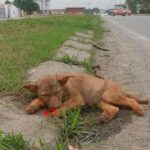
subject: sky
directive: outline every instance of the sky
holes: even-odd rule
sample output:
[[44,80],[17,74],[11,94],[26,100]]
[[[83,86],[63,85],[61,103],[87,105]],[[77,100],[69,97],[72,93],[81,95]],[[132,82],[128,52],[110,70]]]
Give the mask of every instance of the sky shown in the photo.
[[[51,0],[50,4],[50,8],[53,9],[59,9],[69,7],[83,7],[90,8],[97,7],[101,9],[108,9],[113,7],[115,3],[122,3],[126,0]],[[5,0],[0,0],[0,2],[5,2]],[[14,0],[9,0],[12,1]]]
[[51,0],[51,7],[54,8],[58,8],[73,7],[83,7],[90,8],[97,7],[103,9],[105,9],[113,7],[113,0]]

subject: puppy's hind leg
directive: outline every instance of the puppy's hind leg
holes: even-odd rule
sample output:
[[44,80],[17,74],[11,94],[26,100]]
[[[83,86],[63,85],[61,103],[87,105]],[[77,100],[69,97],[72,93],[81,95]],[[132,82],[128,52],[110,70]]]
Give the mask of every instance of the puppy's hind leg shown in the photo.
[[98,108],[99,106],[103,111],[100,116],[98,122],[99,123],[103,123],[107,122],[111,120],[115,117],[119,110],[119,108],[108,103],[104,101],[102,101],[98,104]]
[[106,102],[120,106],[125,106],[130,108],[136,113],[141,116],[145,115],[144,114],[143,108],[142,107],[135,99],[130,97],[124,96],[123,95],[121,96],[118,95],[113,93],[113,96],[112,94],[107,92],[108,93],[104,93],[103,98]]
[[148,104],[150,102],[147,100],[142,100],[138,97],[130,93],[125,93],[127,97],[135,99],[139,104]]
[[144,114],[144,112],[142,106],[136,101],[138,100],[134,100],[136,99],[125,97],[127,98],[125,98],[119,102],[121,103],[119,104],[130,107],[134,112],[140,116],[143,116]]

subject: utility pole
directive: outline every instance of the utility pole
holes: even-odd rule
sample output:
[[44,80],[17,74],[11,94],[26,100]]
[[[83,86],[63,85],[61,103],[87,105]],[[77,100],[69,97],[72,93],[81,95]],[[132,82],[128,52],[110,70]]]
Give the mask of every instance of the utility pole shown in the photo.
[[128,0],[126,0],[126,4],[125,2],[126,5],[126,8],[129,10]]
[[90,2],[88,2],[88,9],[90,9]]
[[49,14],[50,8],[50,1],[52,0],[45,0],[45,11],[48,15]]
[[44,9],[43,6],[43,2],[44,4],[43,0],[40,0],[40,3],[42,14]]

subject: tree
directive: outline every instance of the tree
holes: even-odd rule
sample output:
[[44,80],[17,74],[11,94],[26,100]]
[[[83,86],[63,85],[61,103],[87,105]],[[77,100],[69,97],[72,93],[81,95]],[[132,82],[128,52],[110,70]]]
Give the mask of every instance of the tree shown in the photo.
[[84,11],[88,14],[92,14],[92,9],[89,8]]
[[127,2],[129,6],[129,8],[132,12],[133,13],[137,13],[138,11],[138,1],[140,0],[127,0]]
[[6,4],[10,4],[12,3],[8,0],[6,0],[5,3]]
[[133,13],[138,13],[136,12],[143,13],[150,13],[150,0],[127,0],[127,2],[129,6],[129,7]]
[[30,14],[34,11],[38,11],[39,9],[39,5],[35,2],[32,0],[14,0],[14,2],[15,6],[20,8],[21,9],[25,11],[29,14]]
[[92,12],[97,14],[97,16],[100,12],[100,9],[98,8],[94,8],[93,7]]
[[142,13],[150,13],[150,1],[148,0],[141,0],[141,4],[142,8],[141,9]]

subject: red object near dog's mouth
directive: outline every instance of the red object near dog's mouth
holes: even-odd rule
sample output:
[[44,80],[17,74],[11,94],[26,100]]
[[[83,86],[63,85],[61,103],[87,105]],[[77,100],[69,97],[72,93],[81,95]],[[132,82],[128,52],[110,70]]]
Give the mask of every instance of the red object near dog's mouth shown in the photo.
[[43,112],[43,114],[46,118],[47,117],[52,114],[58,109],[56,108],[52,108],[48,110]]
[[43,114],[46,118],[49,114],[49,111],[44,111]]

